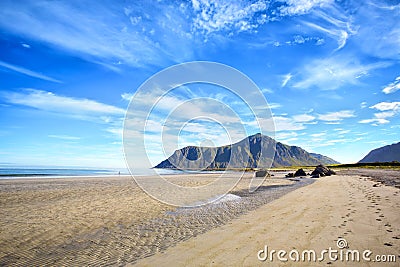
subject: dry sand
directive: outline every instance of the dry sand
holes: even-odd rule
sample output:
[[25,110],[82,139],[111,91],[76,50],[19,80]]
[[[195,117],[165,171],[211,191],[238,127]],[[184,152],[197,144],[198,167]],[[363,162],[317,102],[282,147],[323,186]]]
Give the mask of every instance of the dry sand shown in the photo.
[[[135,185],[130,177],[122,177],[14,180],[0,180],[0,265],[23,265],[27,266],[50,265],[125,265],[130,262],[139,266],[255,266],[270,265],[269,261],[262,262],[257,259],[257,252],[267,245],[271,249],[297,250],[312,249],[318,251],[331,247],[335,250],[337,238],[346,238],[350,249],[371,250],[375,254],[396,254],[397,263],[378,265],[383,266],[399,266],[400,236],[400,190],[359,176],[335,176],[318,179],[313,184],[302,187],[310,181],[306,179],[296,182],[277,177],[266,180],[260,190],[253,194],[247,192],[250,173],[231,193],[243,197],[238,201],[230,201],[195,209],[178,209],[161,203],[149,197]],[[184,176],[171,176],[169,181],[188,186],[202,185],[215,179],[215,174]],[[311,266],[317,263],[293,263],[288,265]],[[320,266],[330,263],[334,266],[344,264],[325,260]],[[273,264],[280,265],[275,258]]]
[[[272,266],[325,266],[329,264],[336,266],[400,266],[400,190],[396,188],[382,185],[359,176],[343,176],[339,175],[318,179],[315,183],[292,192],[241,217],[232,221],[228,224],[191,239],[154,256],[138,261],[137,266]],[[338,249],[336,243],[339,238],[344,238],[349,245],[349,249],[362,251],[369,250],[373,251],[372,259],[377,255],[395,255],[396,263],[356,262],[334,262],[327,258],[321,262],[288,262],[284,264],[275,258],[273,262],[258,260],[257,253],[267,245],[269,249],[290,251],[294,248],[301,253],[305,250],[314,250],[318,253],[327,248]]]

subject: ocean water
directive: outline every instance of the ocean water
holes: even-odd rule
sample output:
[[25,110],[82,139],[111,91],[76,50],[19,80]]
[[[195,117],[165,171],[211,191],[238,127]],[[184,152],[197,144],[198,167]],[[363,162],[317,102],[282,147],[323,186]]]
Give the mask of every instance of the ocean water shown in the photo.
[[0,167],[0,179],[4,179],[31,178],[54,178],[84,176],[105,176],[126,175],[130,175],[131,173],[135,176],[146,176],[155,175],[155,173],[162,175],[173,175],[182,174],[187,172],[177,170],[165,169],[137,169],[131,170],[131,172],[127,169],[106,169],[84,168],[53,167],[26,167],[22,166],[20,167]]
[[12,168],[8,168],[0,167],[0,178],[14,178],[37,177],[48,177],[71,176],[90,176],[109,175],[113,175],[118,174],[118,171],[112,170],[103,169],[69,168],[40,168],[30,167],[26,168],[22,167]]

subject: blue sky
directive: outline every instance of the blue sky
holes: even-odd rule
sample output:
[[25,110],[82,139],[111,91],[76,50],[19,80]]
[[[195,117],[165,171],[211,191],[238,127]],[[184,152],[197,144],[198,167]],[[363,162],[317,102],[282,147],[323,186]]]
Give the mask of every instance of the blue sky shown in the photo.
[[[121,136],[125,112],[134,93],[148,78],[165,68],[178,63],[197,60],[218,62],[234,67],[252,79],[262,91],[271,108],[275,124],[275,138],[283,143],[300,146],[311,152],[321,153],[342,162],[357,162],[372,149],[399,141],[400,123],[400,1],[335,1],[331,0],[227,1],[15,1],[2,0],[0,4],[0,148],[0,164],[63,166],[125,167]],[[177,146],[211,140],[216,146],[227,142],[223,135],[207,122],[199,120],[191,123]],[[187,94],[198,97],[206,95],[224,101],[220,91],[211,86],[192,86],[185,89]],[[153,147],[150,154],[154,163],[163,158]],[[219,113],[219,107],[201,106],[212,114]]]

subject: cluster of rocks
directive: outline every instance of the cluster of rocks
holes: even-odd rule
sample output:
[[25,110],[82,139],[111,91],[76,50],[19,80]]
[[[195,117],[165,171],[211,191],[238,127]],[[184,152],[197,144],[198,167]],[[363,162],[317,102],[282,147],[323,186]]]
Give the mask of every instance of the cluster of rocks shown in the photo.
[[307,174],[302,168],[297,170],[295,173],[290,173],[285,176],[289,178],[292,177],[298,177],[310,175],[312,179],[313,178],[319,178],[325,176],[329,176],[337,174],[334,171],[323,165],[318,165],[315,169],[311,174]]
[[323,165],[318,165],[315,169],[311,174],[311,177],[314,178],[319,178],[319,177],[335,175],[337,173],[327,167]]

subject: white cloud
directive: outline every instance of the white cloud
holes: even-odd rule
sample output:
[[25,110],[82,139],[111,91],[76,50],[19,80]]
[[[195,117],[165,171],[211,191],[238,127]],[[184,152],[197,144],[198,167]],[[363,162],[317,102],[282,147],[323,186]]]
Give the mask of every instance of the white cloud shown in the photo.
[[400,102],[380,102],[370,107],[371,109],[375,109],[380,111],[382,112],[374,113],[374,118],[361,120],[358,122],[364,124],[371,123],[376,126],[382,124],[386,124],[391,122],[387,119],[396,116],[400,111]]
[[300,115],[295,115],[292,117],[294,121],[299,122],[309,122],[314,120],[315,118],[314,116],[307,114],[298,114]]
[[398,76],[395,80],[395,81],[389,84],[383,88],[382,92],[386,94],[394,93],[395,92],[399,90],[400,90],[400,76]]
[[[148,2],[135,3],[133,7],[126,7],[124,2],[115,1],[108,3],[97,1],[89,3],[83,9],[78,2],[70,1],[49,1],[39,0],[17,5],[11,1],[2,2],[0,13],[0,28],[14,34],[38,41],[57,49],[76,55],[88,61],[108,67],[113,70],[118,70],[118,64],[124,64],[136,67],[147,65],[158,65],[173,61],[181,62],[188,59],[192,52],[191,44],[190,27],[185,16],[179,8],[159,2],[155,4]],[[146,14],[146,18],[140,18],[136,14]],[[180,49],[171,49],[177,47]]]
[[48,137],[53,138],[65,140],[77,140],[81,139],[80,137],[65,135],[48,135]]
[[305,14],[311,11],[312,9],[320,7],[324,7],[333,3],[335,1],[331,0],[287,0],[285,1],[286,5],[281,8],[280,10],[283,15],[289,15],[291,16],[296,15],[300,15]]
[[296,35],[294,38],[294,42],[298,44],[302,44],[305,43],[305,39],[304,37],[300,35]]
[[270,109],[276,109],[282,107],[282,105],[278,103],[269,103],[268,106]]
[[339,50],[343,48],[346,45],[349,35],[347,31],[339,29],[333,29],[325,28],[321,26],[314,23],[308,22],[303,22],[305,25],[309,27],[317,30],[327,34],[330,36],[331,36],[337,40],[338,46],[335,50]]
[[263,1],[259,1],[252,3],[248,3],[244,1],[233,1],[197,0],[192,2],[193,9],[196,13],[195,17],[193,20],[193,31],[200,31],[206,35],[212,33],[226,30],[238,32],[251,30],[257,28],[261,24],[266,22],[261,13],[260,12],[266,11],[269,5]]
[[326,132],[323,132],[319,133],[312,134],[309,136],[316,137],[321,137],[326,135]]
[[274,92],[272,89],[268,88],[264,88],[260,89],[262,93],[266,94],[270,94]]
[[386,62],[381,62],[364,65],[348,57],[330,57],[332,58],[318,59],[313,61],[300,69],[299,73],[301,74],[300,80],[294,83],[292,87],[299,88],[304,88],[317,87],[323,90],[334,90],[348,84],[357,84],[359,79],[369,74],[370,71],[377,69],[386,67],[391,64]]
[[370,119],[360,120],[359,123],[366,124],[372,123],[376,125],[377,124],[384,124],[389,123],[389,121],[385,119],[373,118],[375,119]]
[[[354,19],[354,24],[363,25],[359,29],[357,35],[353,36],[354,43],[358,46],[359,50],[365,53],[375,57],[392,60],[400,60],[400,21],[397,14],[400,12],[400,5],[394,1],[364,0],[355,11],[352,15]],[[390,2],[394,3],[391,6]]]
[[134,94],[132,93],[125,93],[121,94],[122,99],[126,100],[127,101],[131,101],[132,97],[133,99]]
[[305,129],[305,127],[302,123],[298,123],[293,120],[292,119],[280,116],[277,116],[273,118],[275,126],[275,129],[277,132],[282,131],[294,131],[301,130]]
[[386,112],[374,113],[374,116],[379,119],[383,119],[392,117],[396,115],[396,111],[384,111]]
[[365,102],[361,102],[360,105],[360,107],[363,109],[367,107],[367,102],[363,101]]
[[94,100],[75,98],[57,95],[51,92],[33,89],[26,89],[21,92],[6,92],[2,94],[3,98],[8,102],[14,104],[22,105],[46,111],[67,115],[90,116],[110,115],[121,116],[125,115],[125,110],[117,107],[94,101]]
[[21,46],[25,48],[29,48],[28,49],[32,47],[28,44],[24,43],[22,43]]
[[381,102],[379,103],[374,105],[369,108],[380,110],[379,111],[397,110],[400,109],[400,102]]
[[316,8],[312,10],[311,15],[306,19],[299,22],[306,26],[307,30],[316,31],[325,34],[332,39],[336,40],[337,44],[335,51],[342,49],[346,44],[349,38],[357,34],[358,26],[354,26],[353,19],[352,15],[347,12],[347,9],[339,6],[336,1],[327,1],[322,8]]
[[340,135],[342,135],[350,133],[350,130],[339,130],[336,132]]
[[45,75],[28,69],[15,65],[10,64],[0,60],[0,66],[7,69],[26,75],[32,77],[44,80],[58,83],[62,83],[61,81]]
[[349,110],[341,110],[343,111],[331,112],[324,114],[319,114],[318,117],[321,120],[329,122],[335,123],[347,118],[355,117],[354,112],[355,111]]
[[289,73],[285,75],[284,74],[284,78],[282,82],[281,87],[285,87],[288,82],[289,82],[292,77],[292,75],[293,74]]

